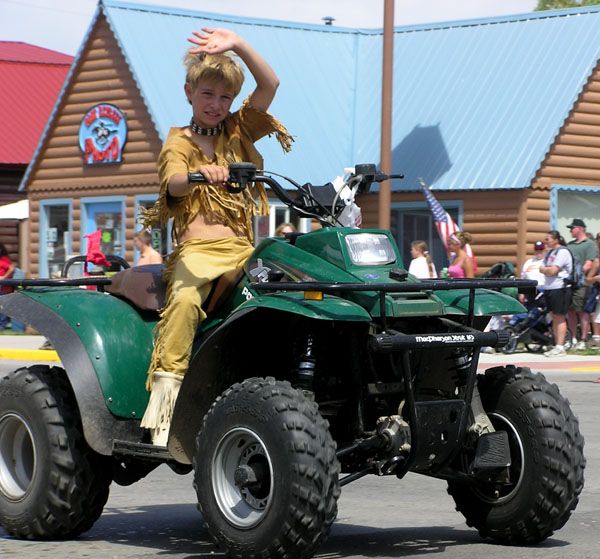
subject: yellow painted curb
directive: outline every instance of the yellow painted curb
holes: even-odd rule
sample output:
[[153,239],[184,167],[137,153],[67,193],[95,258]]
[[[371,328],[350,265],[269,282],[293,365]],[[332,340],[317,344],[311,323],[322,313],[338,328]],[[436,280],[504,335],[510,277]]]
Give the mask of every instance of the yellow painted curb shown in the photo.
[[52,350],[30,349],[0,349],[0,360],[38,361],[46,361],[59,362],[60,359],[56,351]]
[[582,367],[578,367],[570,368],[570,371],[577,372],[600,372],[600,364],[596,366]]

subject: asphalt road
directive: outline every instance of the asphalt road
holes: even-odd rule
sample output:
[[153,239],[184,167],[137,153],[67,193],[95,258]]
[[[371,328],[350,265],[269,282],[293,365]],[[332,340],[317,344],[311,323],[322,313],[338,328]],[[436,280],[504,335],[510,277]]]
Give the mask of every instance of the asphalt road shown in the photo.
[[[431,557],[442,556],[446,559],[482,557],[489,559],[562,559],[569,557],[580,559],[597,559],[600,555],[600,430],[598,426],[600,394],[600,385],[591,382],[598,377],[598,372],[545,371],[546,375],[570,401],[581,422],[581,429],[586,441],[585,453],[587,458],[586,483],[578,508],[564,528],[537,547],[504,547],[482,540],[475,531],[467,527],[446,491],[446,483],[410,473],[405,479],[367,477],[345,487],[339,502],[339,515],[328,540],[315,557],[329,559]],[[196,506],[191,474],[179,477],[166,466],[161,466],[145,479],[130,487],[112,486],[110,498],[102,516],[91,530],[75,541],[53,542],[33,542],[13,540],[0,528],[0,558],[42,559],[64,557],[81,558],[85,557],[131,559],[148,558],[207,559],[223,555],[210,541]],[[17,367],[18,363],[0,362],[0,372]]]

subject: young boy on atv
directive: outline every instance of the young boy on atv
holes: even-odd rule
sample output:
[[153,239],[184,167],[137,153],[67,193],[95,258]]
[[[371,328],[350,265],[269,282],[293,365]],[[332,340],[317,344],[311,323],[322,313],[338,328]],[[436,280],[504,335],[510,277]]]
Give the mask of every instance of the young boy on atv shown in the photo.
[[[251,186],[238,193],[229,192],[226,186],[229,176],[228,165],[235,162],[252,162],[261,170],[264,162],[253,144],[265,135],[274,133],[285,151],[290,151],[292,139],[283,125],[267,112],[280,82],[271,67],[251,45],[232,30],[205,28],[187,40],[198,46],[190,48],[184,60],[187,70],[184,91],[194,113],[189,126],[172,128],[159,156],[158,169],[161,187],[158,201],[145,215],[145,226],[164,225],[173,217],[173,234],[176,246],[168,260],[164,274],[167,285],[166,303],[156,328],[154,348],[146,386],[152,394],[140,426],[150,430],[154,445],[166,446],[172,413],[182,379],[187,370],[194,336],[199,323],[206,317],[202,305],[210,292],[213,281],[224,273],[242,266],[253,250],[252,217],[268,213],[267,196],[262,185]],[[256,81],[256,87],[237,112],[230,113],[232,102],[239,93],[244,79],[242,67],[227,51],[232,51],[244,62]],[[189,172],[201,172],[207,184],[189,184]]]

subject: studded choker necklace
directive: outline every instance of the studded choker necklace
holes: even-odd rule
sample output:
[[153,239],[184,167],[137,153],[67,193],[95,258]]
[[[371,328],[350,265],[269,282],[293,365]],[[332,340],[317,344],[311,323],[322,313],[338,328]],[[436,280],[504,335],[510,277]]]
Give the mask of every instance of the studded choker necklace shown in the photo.
[[218,134],[221,130],[223,126],[222,122],[215,127],[209,128],[203,128],[198,125],[192,117],[190,124],[190,128],[192,132],[199,135],[208,136],[212,136]]

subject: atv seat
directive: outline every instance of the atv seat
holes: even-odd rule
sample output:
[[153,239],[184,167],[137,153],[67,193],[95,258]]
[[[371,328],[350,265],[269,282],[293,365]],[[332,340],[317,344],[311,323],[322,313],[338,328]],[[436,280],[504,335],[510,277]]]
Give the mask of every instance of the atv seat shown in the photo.
[[[105,291],[127,300],[140,310],[157,312],[164,307],[166,300],[166,284],[163,278],[164,265],[160,264],[151,264],[126,269],[114,274],[111,284],[105,287]],[[220,276],[213,284],[211,291],[203,305],[204,312],[209,315],[217,310],[219,304],[236,286],[243,274],[243,268],[238,268]]]

